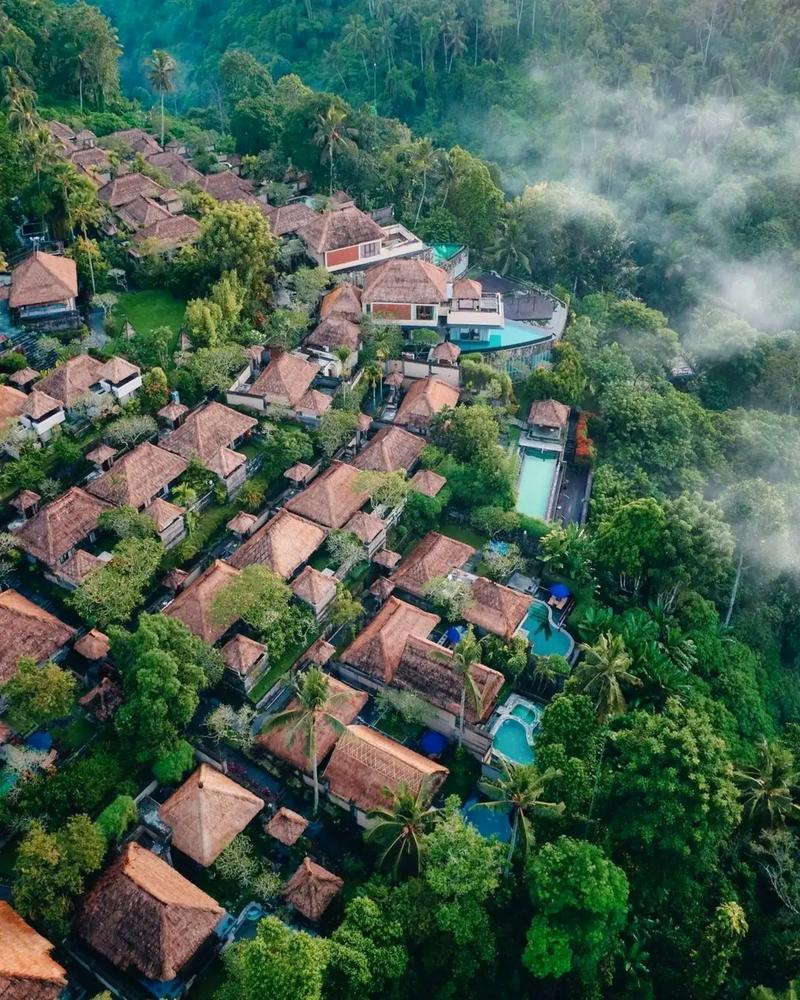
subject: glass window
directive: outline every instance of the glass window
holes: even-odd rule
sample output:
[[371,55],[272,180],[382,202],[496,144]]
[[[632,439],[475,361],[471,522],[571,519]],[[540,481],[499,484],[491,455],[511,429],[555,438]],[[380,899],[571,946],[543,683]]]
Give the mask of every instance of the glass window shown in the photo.
[[434,320],[434,306],[430,305],[420,305],[416,307],[416,319],[426,321]]
[[361,258],[367,258],[379,255],[381,250],[381,241],[370,242],[372,243],[361,244],[360,253]]

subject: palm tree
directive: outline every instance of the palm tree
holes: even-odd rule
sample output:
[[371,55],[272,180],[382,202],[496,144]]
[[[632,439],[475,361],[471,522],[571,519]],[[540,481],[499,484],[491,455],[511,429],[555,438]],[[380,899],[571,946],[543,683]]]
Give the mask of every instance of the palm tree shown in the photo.
[[584,659],[574,675],[578,690],[590,696],[593,700],[598,720],[603,724],[610,716],[624,714],[627,706],[621,685],[641,686],[641,680],[630,672],[631,660],[621,636],[605,633],[599,636],[594,645],[581,644],[581,648],[584,654]]
[[85,184],[75,184],[71,191],[67,184],[64,189],[67,218],[73,234],[76,228],[80,231],[84,241],[88,260],[93,294],[96,293],[96,287],[93,264],[93,245],[89,244],[87,233],[87,227],[97,225],[102,216],[102,210],[98,202],[92,187]]
[[334,163],[335,155],[340,152],[354,147],[354,140],[358,133],[356,129],[346,124],[346,113],[340,108],[335,105],[331,105],[324,114],[319,115],[317,121],[317,127],[313,137],[314,144],[321,148],[321,163],[329,163],[330,168],[329,189],[329,195],[333,195]]
[[365,833],[365,841],[378,841],[385,846],[378,859],[378,868],[390,864],[393,876],[396,880],[401,865],[404,861],[413,874],[418,874],[423,846],[423,838],[433,825],[439,810],[425,804],[425,786],[423,782],[415,795],[404,783],[397,790],[383,789],[392,798],[390,807],[379,807],[370,811],[369,816],[376,821],[374,826]]
[[490,808],[510,810],[511,814],[512,832],[507,859],[507,866],[511,863],[519,838],[522,845],[524,857],[527,858],[532,840],[532,830],[531,817],[536,816],[560,816],[565,808],[564,802],[554,803],[542,799],[547,783],[560,776],[560,772],[551,768],[541,773],[534,764],[514,764],[504,761],[502,777],[479,782],[479,789],[490,801],[477,803],[472,808]]
[[474,628],[470,625],[453,650],[452,657],[448,662],[461,676],[462,682],[459,710],[459,717],[458,740],[460,746],[463,742],[465,723],[465,711],[468,697],[478,716],[482,713],[482,694],[471,672],[471,668],[480,662],[480,654],[481,646],[479,640],[474,636]]
[[376,362],[370,362],[364,369],[363,376],[368,386],[372,388],[373,394],[373,408],[377,408],[376,390],[378,385],[382,383],[383,371],[382,366]]
[[23,148],[29,163],[37,179],[37,187],[41,189],[41,170],[54,154],[54,146],[52,136],[48,129],[40,126],[35,128],[26,135],[23,144]]
[[27,134],[37,128],[39,124],[39,119],[36,109],[36,96],[33,90],[20,84],[12,70],[7,68],[5,75],[7,92],[3,103],[5,107],[9,128],[20,136]]
[[757,748],[758,758],[756,765],[736,771],[734,776],[738,786],[743,807],[743,822],[755,827],[772,829],[783,826],[787,820],[800,818],[800,809],[794,800],[798,793],[800,782],[800,772],[796,769],[792,752],[778,744],[769,744],[765,739]]
[[371,49],[371,42],[370,33],[366,22],[361,15],[352,15],[345,23],[342,33],[342,42],[344,46],[350,49],[361,57],[366,78],[369,83],[370,76],[365,54]]
[[416,142],[413,164],[413,171],[422,175],[422,190],[415,218],[414,225],[418,223],[427,191],[428,174],[436,165],[438,155],[430,139],[425,138]]
[[294,685],[296,708],[289,707],[268,717],[262,728],[263,733],[286,727],[290,744],[300,737],[304,743],[304,753],[311,762],[314,792],[314,815],[318,811],[319,797],[317,735],[319,727],[325,723],[340,734],[345,727],[334,713],[336,708],[343,705],[347,698],[347,693],[330,693],[329,679],[319,667],[313,666],[301,675]]
[[532,270],[530,255],[522,249],[524,241],[521,224],[517,219],[510,217],[502,222],[491,250],[492,257],[496,267],[501,274],[517,273],[521,272],[530,275]]
[[177,68],[177,64],[170,54],[163,50],[155,49],[147,61],[148,79],[151,85],[160,95],[161,143],[163,147],[165,132],[165,115],[164,106],[165,94],[174,90],[173,76]]

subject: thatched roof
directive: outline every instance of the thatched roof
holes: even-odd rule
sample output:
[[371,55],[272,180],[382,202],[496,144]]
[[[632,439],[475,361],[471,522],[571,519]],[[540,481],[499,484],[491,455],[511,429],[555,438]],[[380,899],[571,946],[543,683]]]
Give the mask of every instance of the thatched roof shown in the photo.
[[332,396],[310,388],[302,397],[296,405],[297,410],[306,413],[310,413],[318,417],[327,411],[331,406],[333,402]]
[[15,538],[22,549],[49,567],[55,567],[62,557],[97,528],[99,516],[111,505],[77,487],[72,487],[55,500],[41,509],[15,533]]
[[143,512],[150,517],[154,524],[157,532],[162,533],[185,513],[185,508],[158,497],[146,506]]
[[371,429],[373,418],[367,414],[359,413],[357,420],[357,425],[359,432],[366,433]]
[[159,808],[159,817],[173,830],[172,845],[205,868],[211,865],[222,851],[250,822],[264,806],[264,801],[213,767],[203,763]]
[[357,469],[383,472],[408,471],[418,460],[421,453],[425,446],[425,440],[398,427],[381,429],[355,457],[352,463]]
[[313,608],[315,612],[319,612],[324,608],[336,597],[336,578],[322,573],[310,566],[306,566],[291,585],[294,596],[308,604]]
[[8,380],[12,385],[26,387],[40,375],[39,371],[28,366],[8,375]]
[[[307,753],[303,734],[297,731],[296,726],[290,723],[259,735],[256,740],[259,746],[276,756],[307,772],[312,770],[312,762]],[[321,713],[335,717],[344,727],[355,719],[368,700],[367,693],[352,688],[333,677],[328,676],[328,699]],[[322,762],[337,741],[341,731],[336,729],[321,716],[316,723],[316,742],[318,763]],[[297,698],[292,698],[284,710],[292,711],[300,707]]]
[[379,264],[366,271],[362,296],[362,303],[378,305],[383,303],[420,304],[438,305],[446,301],[449,278],[446,271],[429,262],[418,259],[395,258]]
[[252,514],[242,511],[240,511],[226,523],[226,528],[233,533],[242,536],[249,532],[258,519]]
[[395,420],[397,424],[408,424],[420,427],[426,427],[434,415],[447,407],[456,407],[460,394],[459,389],[431,376],[415,381],[411,384],[398,410]]
[[468,300],[480,299],[483,293],[481,282],[474,279],[464,278],[459,278],[453,284],[453,292],[452,296],[453,300],[465,299]]
[[137,509],[148,503],[185,472],[188,462],[185,458],[145,441],[120,458],[113,467],[87,485],[87,492],[115,504],[132,506]]
[[375,515],[359,511],[348,521],[343,530],[355,535],[364,545],[368,546],[377,538],[386,532],[387,523]]
[[301,659],[313,662],[320,666],[324,666],[336,653],[336,648],[330,643],[320,637],[306,650]]
[[459,359],[461,352],[461,348],[457,345],[448,341],[443,341],[434,347],[432,351],[432,359],[437,362],[441,362],[449,364],[455,364]]
[[37,933],[5,900],[0,900],[0,996],[5,1000],[57,1000],[67,983],[66,970],[50,957],[54,945]]
[[309,821],[299,814],[285,807],[281,807],[265,826],[265,831],[270,835],[286,846],[291,846],[296,843],[309,825]]
[[75,652],[88,660],[99,660],[104,658],[108,655],[110,647],[108,636],[100,630],[94,628],[90,630],[75,643],[73,648]]
[[246,676],[251,669],[267,652],[267,647],[263,644],[252,639],[238,632],[221,648],[221,655],[226,666],[231,670],[241,676]]
[[138,197],[157,197],[165,192],[165,188],[150,178],[140,173],[129,173],[113,179],[98,191],[98,198],[108,204],[111,208],[116,209],[131,202]]
[[93,714],[98,721],[104,722],[110,720],[125,698],[121,685],[107,676],[102,678],[96,686],[79,698],[78,704]]
[[346,283],[339,286],[324,296],[320,308],[320,317],[324,320],[328,318],[337,317],[349,320],[354,323],[360,322],[362,314],[361,297],[361,289],[354,285]]
[[339,529],[368,501],[369,494],[356,488],[359,470],[350,465],[336,461],[304,490],[285,503],[286,509],[309,519],[331,529]]
[[447,483],[446,477],[440,475],[430,470],[418,470],[410,481],[411,487],[417,491],[429,497],[436,497]]
[[369,592],[381,601],[385,601],[394,592],[395,586],[387,577],[380,576],[369,586]]
[[558,401],[551,399],[533,401],[528,418],[528,424],[561,430],[566,427],[569,419],[570,407]]
[[12,419],[17,418],[24,412],[28,397],[25,393],[8,385],[0,385],[0,422]]
[[276,207],[271,207],[266,210],[272,232],[277,236],[284,236],[292,234],[314,222],[317,216],[315,211],[302,202],[297,202],[292,204]]
[[90,391],[90,387],[98,382],[103,365],[87,354],[81,354],[64,361],[36,384],[36,390],[44,393],[58,400],[68,408],[72,406]]
[[189,575],[187,571],[178,568],[174,568],[167,573],[163,579],[162,585],[169,589],[176,591],[181,587]]
[[172,151],[165,151],[161,152],[155,152],[147,157],[149,165],[165,172],[176,187],[184,187],[191,183],[201,183],[203,175],[182,158]]
[[329,211],[319,215],[306,226],[299,230],[298,235],[313,251],[320,253],[368,242],[382,241],[385,235],[382,228],[367,215],[355,207],[333,211]]
[[310,346],[329,351],[342,346],[354,351],[358,350],[361,339],[360,327],[355,323],[343,317],[337,316],[331,316],[322,320],[304,340],[304,345]]
[[76,297],[78,293],[77,268],[73,259],[37,251],[12,269],[12,277],[9,304],[11,309],[61,302]]
[[163,613],[182,621],[190,631],[212,645],[218,641],[230,626],[231,622],[219,624],[213,614],[213,603],[218,593],[238,576],[238,570],[217,559],[191,584],[184,590],[177,594],[173,601],[165,607]]
[[400,370],[396,370],[389,373],[384,380],[384,384],[391,387],[398,388],[403,385],[405,379],[403,374]]
[[172,980],[207,941],[225,912],[216,902],[154,854],[135,843],[128,843],[117,861],[108,868],[87,896],[77,922],[77,932],[84,941],[121,971],[160,981]]
[[304,482],[312,470],[311,466],[305,463],[297,463],[284,471],[284,477],[295,483]]
[[58,566],[59,576],[63,577],[77,586],[83,583],[90,574],[104,565],[102,560],[85,550],[78,548],[72,553],[70,557]]
[[170,212],[152,198],[143,195],[139,195],[116,211],[120,220],[124,225],[133,230],[139,230],[150,226],[157,222],[170,218]]
[[167,421],[174,422],[189,412],[189,407],[184,404],[175,402],[171,402],[157,411],[157,416]]
[[410,635],[425,639],[440,620],[438,616],[409,604],[391,595],[381,610],[341,655],[341,660],[386,682],[392,681]]
[[230,564],[238,569],[254,564],[265,565],[286,579],[290,578],[294,573],[324,542],[327,533],[318,525],[283,508],[229,558]]
[[464,618],[479,628],[508,640],[516,631],[528,613],[532,601],[529,596],[479,576],[472,585],[473,601],[464,612]]
[[284,888],[283,895],[287,902],[296,910],[310,921],[318,921],[344,884],[342,879],[306,857]]
[[236,411],[217,402],[211,402],[194,411],[187,416],[184,423],[168,434],[160,443],[162,448],[190,459],[194,454],[205,464],[217,455],[221,447],[230,447],[233,443],[253,429],[257,424],[257,420]]
[[445,576],[453,570],[463,566],[476,551],[471,546],[435,532],[429,532],[402,561],[391,577],[396,586],[418,597],[426,597],[426,587],[434,578]]
[[324,774],[329,783],[331,794],[347,802],[352,802],[363,812],[390,804],[391,799],[386,790],[398,790],[403,784],[415,795],[422,790],[425,799],[429,801],[444,782],[448,774],[448,769],[363,725],[350,725],[336,746]]
[[247,455],[240,452],[235,451],[228,447],[223,445],[213,454],[205,460],[206,468],[224,481],[234,472],[247,462]]
[[30,509],[41,500],[41,495],[31,490],[23,489],[8,503],[20,512]]
[[270,397],[273,401],[278,400],[290,407],[295,407],[299,402],[319,372],[319,366],[300,355],[285,351],[273,351],[269,362],[246,392],[249,396]]
[[149,240],[156,241],[160,250],[171,250],[185,245],[197,239],[201,231],[200,225],[193,217],[186,215],[179,215],[157,220],[152,224],[141,229],[133,235],[133,243],[139,245]]
[[85,454],[86,459],[96,465],[101,465],[113,458],[116,454],[116,449],[106,444],[101,443]]
[[381,549],[372,556],[372,562],[377,565],[390,569],[394,568],[401,560],[401,555],[394,551],[387,549]]

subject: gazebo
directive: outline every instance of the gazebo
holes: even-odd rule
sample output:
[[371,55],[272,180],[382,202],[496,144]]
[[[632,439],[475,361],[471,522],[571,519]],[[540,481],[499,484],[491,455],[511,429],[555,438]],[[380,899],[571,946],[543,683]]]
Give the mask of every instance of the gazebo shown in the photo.
[[321,918],[332,901],[342,888],[343,880],[306,856],[283,890],[283,896],[292,907],[309,921],[316,922]]
[[284,477],[298,486],[305,483],[313,468],[305,463],[297,463],[284,472]]
[[299,814],[285,807],[281,807],[265,826],[265,832],[287,847],[295,844],[309,825],[309,821]]

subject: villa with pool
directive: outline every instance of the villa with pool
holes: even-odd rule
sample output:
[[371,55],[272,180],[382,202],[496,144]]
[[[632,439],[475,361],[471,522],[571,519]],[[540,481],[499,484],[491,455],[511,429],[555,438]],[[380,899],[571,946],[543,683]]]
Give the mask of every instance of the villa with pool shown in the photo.
[[529,413],[526,428],[519,441],[520,457],[520,469],[516,510],[523,514],[543,520],[549,520],[553,517],[563,471],[563,457],[571,408],[555,400],[534,400]]

